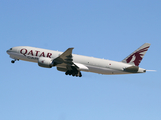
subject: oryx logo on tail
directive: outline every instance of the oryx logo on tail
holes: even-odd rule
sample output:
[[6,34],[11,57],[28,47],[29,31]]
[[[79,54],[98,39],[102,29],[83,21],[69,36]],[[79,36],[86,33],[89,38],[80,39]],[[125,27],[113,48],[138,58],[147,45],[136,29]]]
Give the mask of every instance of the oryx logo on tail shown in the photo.
[[145,54],[150,46],[150,44],[148,43],[146,43],[143,45],[131,54],[122,61],[122,62],[131,64],[135,66],[139,66],[139,65]]

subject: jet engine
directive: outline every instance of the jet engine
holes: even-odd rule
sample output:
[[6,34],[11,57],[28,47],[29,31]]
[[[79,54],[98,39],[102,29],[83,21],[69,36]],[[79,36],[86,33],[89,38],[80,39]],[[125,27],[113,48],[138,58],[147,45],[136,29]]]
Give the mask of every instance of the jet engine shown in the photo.
[[38,64],[40,67],[51,68],[53,65],[53,63],[51,59],[49,58],[40,57],[38,60]]

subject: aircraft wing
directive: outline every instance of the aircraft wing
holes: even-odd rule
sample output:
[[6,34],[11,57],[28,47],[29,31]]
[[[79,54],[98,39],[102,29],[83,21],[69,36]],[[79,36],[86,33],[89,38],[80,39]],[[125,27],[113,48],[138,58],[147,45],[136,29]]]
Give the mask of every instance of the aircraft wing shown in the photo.
[[79,63],[74,63],[73,61],[72,50],[75,48],[68,48],[67,50],[58,57],[53,60],[55,64],[54,66],[57,66],[57,70],[64,72],[65,72],[66,75],[70,75],[77,76],[81,77],[82,75],[80,71],[81,70],[87,70],[88,72],[88,68],[84,65]]
[[73,64],[72,60],[73,62],[72,55],[72,50],[75,48],[68,48],[67,50],[58,57],[54,59],[54,62],[57,64],[61,64],[72,65]]

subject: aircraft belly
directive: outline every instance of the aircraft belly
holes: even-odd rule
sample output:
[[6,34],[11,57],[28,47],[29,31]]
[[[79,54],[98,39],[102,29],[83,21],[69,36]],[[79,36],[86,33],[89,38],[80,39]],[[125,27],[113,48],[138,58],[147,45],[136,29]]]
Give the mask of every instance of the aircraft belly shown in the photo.
[[86,66],[89,68],[89,72],[92,72],[100,74],[112,74],[112,69],[104,68],[93,66]]
[[[89,72],[91,72],[101,74],[111,75],[114,74],[129,74],[129,73],[119,70],[117,70],[109,68],[105,68],[93,66],[90,66],[86,65],[89,69],[88,73]],[[82,71],[84,71],[83,69]]]

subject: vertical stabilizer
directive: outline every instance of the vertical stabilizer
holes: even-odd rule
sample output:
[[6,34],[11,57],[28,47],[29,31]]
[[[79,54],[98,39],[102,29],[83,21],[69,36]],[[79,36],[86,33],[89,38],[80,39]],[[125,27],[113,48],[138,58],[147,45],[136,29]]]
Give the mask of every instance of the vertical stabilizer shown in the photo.
[[141,47],[140,47],[127,57],[123,60],[122,61],[122,62],[130,64],[134,66],[139,66],[139,65],[145,54],[150,46],[150,44],[148,43],[143,44]]

